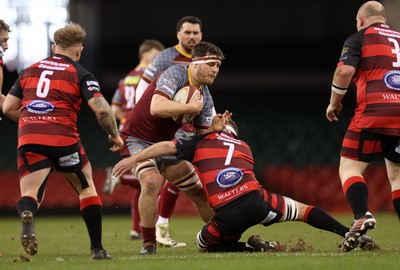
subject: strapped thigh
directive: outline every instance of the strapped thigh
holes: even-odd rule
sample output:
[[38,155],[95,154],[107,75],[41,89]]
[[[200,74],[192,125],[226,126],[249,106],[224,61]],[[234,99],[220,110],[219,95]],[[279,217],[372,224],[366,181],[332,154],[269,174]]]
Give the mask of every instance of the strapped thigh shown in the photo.
[[142,173],[148,170],[154,169],[158,171],[158,168],[156,163],[154,159],[147,159],[149,160],[145,160],[137,164],[132,170],[132,172],[139,180],[140,181]]
[[186,191],[191,189],[195,187],[201,186],[202,188],[202,185],[198,176],[194,168],[192,171],[185,175],[179,178],[175,179],[168,179],[168,181],[175,185],[178,188],[182,191]]

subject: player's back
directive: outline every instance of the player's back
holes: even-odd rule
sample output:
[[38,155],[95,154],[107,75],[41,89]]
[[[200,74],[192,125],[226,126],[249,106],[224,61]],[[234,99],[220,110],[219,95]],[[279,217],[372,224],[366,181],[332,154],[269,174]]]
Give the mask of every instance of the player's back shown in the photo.
[[252,191],[260,189],[260,184],[256,179],[253,170],[254,162],[250,148],[245,142],[236,139],[224,133],[213,133],[207,136],[196,145],[196,153],[192,162],[197,168],[200,173],[200,177],[210,203],[213,208],[218,208]]
[[359,106],[354,119],[354,123],[361,128],[367,128],[376,132],[391,135],[400,136],[400,96],[397,91],[400,91],[400,54],[393,53],[393,48],[399,48],[400,40],[400,33],[394,30],[385,24],[376,24],[365,29],[362,44],[362,57],[357,71],[354,78],[358,90],[357,101]]
[[19,137],[19,146],[26,144],[41,144],[55,146],[59,146],[70,145],[78,141],[79,137],[76,125],[77,115],[80,109],[82,101],[82,97],[80,91],[80,81],[77,68],[84,70],[83,75],[86,70],[77,63],[68,58],[55,55],[46,59],[40,61],[25,69],[19,78],[19,81],[22,93],[22,107],[18,133]]

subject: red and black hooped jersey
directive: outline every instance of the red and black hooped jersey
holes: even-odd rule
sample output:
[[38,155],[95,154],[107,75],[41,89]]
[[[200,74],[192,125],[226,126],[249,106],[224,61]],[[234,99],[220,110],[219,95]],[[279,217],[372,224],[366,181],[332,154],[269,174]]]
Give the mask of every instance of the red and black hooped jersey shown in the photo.
[[175,140],[179,156],[193,163],[203,185],[206,195],[211,206],[215,209],[219,208],[236,199],[254,190],[258,190],[262,187],[257,180],[253,171],[254,161],[250,147],[243,141],[235,139],[228,133],[223,132],[221,133],[216,132],[198,136],[194,136],[184,139]]
[[22,100],[21,116],[19,120],[18,139],[18,147],[28,144],[37,144],[51,146],[64,146],[71,145],[79,141],[79,136],[76,123],[77,119],[77,115],[81,106],[82,98],[86,101],[96,96],[101,96],[100,89],[97,79],[88,71],[78,63],[65,56],[58,54],[40,61],[25,69],[11,89],[9,94],[13,95]]
[[346,40],[338,66],[343,65],[350,65],[356,68],[356,72],[353,78],[353,80],[357,87],[357,107],[352,121],[359,129],[367,129],[373,132],[389,135],[400,136],[400,33],[394,30],[387,25],[380,23],[376,23],[352,35]]

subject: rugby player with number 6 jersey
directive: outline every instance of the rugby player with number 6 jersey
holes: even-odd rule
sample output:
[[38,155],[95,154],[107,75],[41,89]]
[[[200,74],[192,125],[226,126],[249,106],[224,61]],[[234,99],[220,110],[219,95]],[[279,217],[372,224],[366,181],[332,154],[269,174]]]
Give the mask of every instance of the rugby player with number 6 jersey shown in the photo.
[[[98,81],[91,73],[78,63],[83,49],[83,41],[87,32],[78,24],[71,22],[64,27],[57,30],[54,34],[53,55],[30,66],[23,71],[9,92],[3,104],[3,112],[10,118],[19,122],[18,133],[18,167],[21,197],[18,201],[16,207],[22,223],[21,242],[25,252],[29,255],[35,255],[38,250],[38,242],[35,230],[35,222],[36,214],[44,198],[47,182],[49,174],[54,168],[61,173],[72,186],[79,198],[81,213],[87,228],[90,240],[91,258],[96,259],[111,259],[110,255],[104,250],[102,243],[102,202],[96,191],[92,175],[92,168],[84,149],[80,141],[77,125],[77,117],[83,101],[87,103],[90,108],[95,114],[98,122],[108,135],[110,142],[115,143],[110,150],[117,151],[122,147],[123,141],[119,135],[116,121],[110,106],[101,93]],[[65,194],[60,194],[60,201]]]

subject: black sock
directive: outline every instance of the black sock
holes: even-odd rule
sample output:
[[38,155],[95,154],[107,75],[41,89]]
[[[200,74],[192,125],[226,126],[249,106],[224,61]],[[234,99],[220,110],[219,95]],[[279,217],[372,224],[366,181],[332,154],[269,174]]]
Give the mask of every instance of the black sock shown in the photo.
[[91,250],[95,248],[98,249],[103,249],[102,242],[102,206],[98,205],[90,205],[86,207],[81,211],[81,212],[87,228],[89,234],[91,245]]
[[33,216],[35,215],[37,211],[38,205],[37,201],[31,197],[27,196],[22,196],[18,201],[16,205],[16,208],[18,212],[19,216],[21,216],[22,212],[26,210],[28,210],[32,212]]
[[393,205],[398,216],[398,217],[400,221],[400,198],[397,198],[392,201],[393,203]]
[[309,213],[307,217],[307,224],[308,224],[316,228],[332,232],[344,237],[345,235],[349,230],[349,228],[345,226],[331,216],[329,214],[317,207],[313,207],[311,211]]
[[357,182],[353,184],[347,189],[346,196],[346,197],[354,214],[355,219],[358,219],[362,217],[368,210],[368,189],[365,183],[359,182]]

